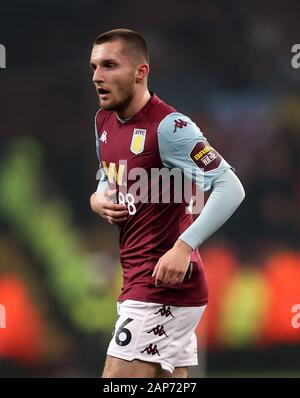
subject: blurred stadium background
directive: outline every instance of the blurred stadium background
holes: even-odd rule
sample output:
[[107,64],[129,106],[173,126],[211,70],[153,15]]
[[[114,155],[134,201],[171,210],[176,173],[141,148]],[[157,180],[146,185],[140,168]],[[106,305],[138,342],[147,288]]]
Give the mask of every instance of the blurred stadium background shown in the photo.
[[93,121],[97,105],[88,64],[90,44],[97,34],[116,27],[127,27],[140,31],[148,39],[151,55],[150,87],[162,98],[193,118],[205,133],[209,140],[235,168],[245,187],[247,199],[232,219],[202,247],[201,251],[209,281],[210,301],[198,334],[200,345],[200,366],[192,370],[191,376],[247,376],[300,377],[300,328],[292,328],[292,306],[300,302],[300,69],[292,69],[292,45],[300,42],[299,31],[300,2],[296,1],[190,1],[178,3],[154,0],[150,3],[134,1],[68,0],[21,1],[11,0],[0,5],[0,41],[7,49],[7,68],[0,70],[0,303],[6,305],[7,328],[0,328],[0,377],[95,377],[99,375],[116,316],[115,302],[120,286],[121,273],[118,258],[117,228],[107,224],[93,215],[89,207],[89,196],[95,189],[96,160]]

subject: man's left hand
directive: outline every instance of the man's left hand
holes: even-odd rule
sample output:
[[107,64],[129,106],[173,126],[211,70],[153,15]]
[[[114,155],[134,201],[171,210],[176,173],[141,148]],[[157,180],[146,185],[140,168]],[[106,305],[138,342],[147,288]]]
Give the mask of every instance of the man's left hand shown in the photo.
[[193,249],[186,243],[182,240],[178,239],[172,248],[161,257],[155,267],[152,276],[155,277],[155,284],[157,287],[163,284],[171,283],[170,284],[182,283],[190,263],[190,259]]

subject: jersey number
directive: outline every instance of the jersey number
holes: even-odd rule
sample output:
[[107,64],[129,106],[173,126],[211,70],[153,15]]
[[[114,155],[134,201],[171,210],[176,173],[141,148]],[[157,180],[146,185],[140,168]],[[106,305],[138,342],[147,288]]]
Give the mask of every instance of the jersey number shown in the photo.
[[[116,343],[120,346],[125,346],[129,344],[132,338],[131,332],[125,326],[134,320],[132,318],[128,318],[121,324],[116,333],[115,339]],[[125,340],[121,340],[120,337],[121,332],[122,334],[123,332],[126,336]]]
[[121,192],[120,191],[118,196],[119,202],[119,204],[121,204],[125,206],[127,206],[129,214],[132,215],[136,213],[136,208],[134,204],[134,197],[132,194],[128,193],[124,196],[125,195]]

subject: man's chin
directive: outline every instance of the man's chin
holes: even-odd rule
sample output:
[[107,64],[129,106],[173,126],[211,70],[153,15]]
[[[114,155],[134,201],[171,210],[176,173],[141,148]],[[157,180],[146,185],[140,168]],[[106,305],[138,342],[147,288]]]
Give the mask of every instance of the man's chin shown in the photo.
[[111,103],[110,103],[107,101],[101,101],[100,99],[99,104],[100,108],[107,110],[114,110],[114,108]]

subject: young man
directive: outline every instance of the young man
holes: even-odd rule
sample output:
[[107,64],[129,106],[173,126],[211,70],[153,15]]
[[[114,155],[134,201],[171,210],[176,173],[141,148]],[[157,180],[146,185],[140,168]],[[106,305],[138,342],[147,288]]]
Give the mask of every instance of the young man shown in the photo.
[[[101,34],[93,44],[90,63],[93,71],[93,81],[99,97],[100,109],[96,116],[96,143],[101,175],[97,191],[91,197],[91,208],[111,224],[118,224],[120,231],[120,250],[124,284],[118,302],[118,317],[113,337],[108,348],[103,377],[187,377],[187,366],[197,365],[197,344],[194,332],[207,304],[207,288],[205,275],[197,248],[229,218],[244,198],[243,187],[227,162],[210,146],[197,126],[188,118],[160,100],[155,94],[148,91],[149,58],[145,40],[137,33],[123,28]],[[159,187],[151,179],[151,170],[179,169],[191,179],[202,192],[211,190],[211,194],[200,215],[194,222],[191,214],[187,213],[187,204],[184,199],[179,203],[175,200],[174,181]],[[128,179],[130,173],[141,169],[145,171],[141,190],[147,185],[146,196],[149,200],[151,190],[158,189],[159,201],[144,200],[132,189],[135,182]],[[166,189],[170,189],[170,199],[167,204],[161,200]]]

